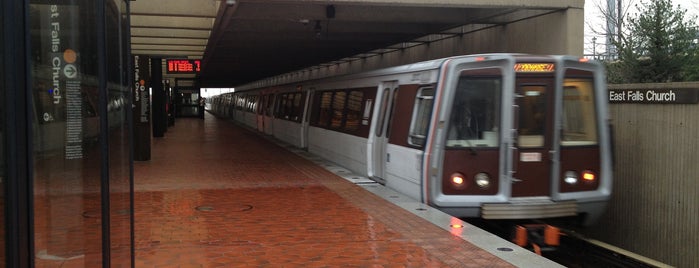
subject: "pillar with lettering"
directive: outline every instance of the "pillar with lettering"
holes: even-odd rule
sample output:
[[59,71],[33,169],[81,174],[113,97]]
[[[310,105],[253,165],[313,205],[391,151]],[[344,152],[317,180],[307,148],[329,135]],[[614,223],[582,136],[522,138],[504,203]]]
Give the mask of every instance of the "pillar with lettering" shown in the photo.
[[134,141],[134,160],[139,161],[146,161],[151,159],[151,128],[150,95],[148,87],[150,83],[149,57],[136,55],[134,57],[134,82],[133,91]]

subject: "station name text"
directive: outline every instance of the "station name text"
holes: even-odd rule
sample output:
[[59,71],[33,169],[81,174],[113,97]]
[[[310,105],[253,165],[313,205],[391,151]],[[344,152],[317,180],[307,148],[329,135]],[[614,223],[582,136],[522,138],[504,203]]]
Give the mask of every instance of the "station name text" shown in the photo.
[[673,103],[677,102],[677,94],[673,90],[665,91],[658,91],[650,90],[646,91],[632,90],[621,90],[617,91],[609,91],[609,102],[638,102],[661,103]]

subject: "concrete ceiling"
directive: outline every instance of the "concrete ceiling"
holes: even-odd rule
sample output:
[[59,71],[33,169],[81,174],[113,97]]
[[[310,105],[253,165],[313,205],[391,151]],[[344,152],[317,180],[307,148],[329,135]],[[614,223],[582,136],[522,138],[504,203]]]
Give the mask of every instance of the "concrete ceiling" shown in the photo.
[[[132,53],[167,58],[203,59],[202,71],[197,77],[202,87],[231,87],[263,78],[316,65],[374,54],[408,45],[424,43],[433,39],[460,33],[464,26],[488,27],[494,25],[500,25],[566,8],[564,1],[550,0],[537,0],[525,5],[519,1],[509,0],[431,0],[356,0],[352,1],[312,0],[236,0],[231,6],[224,0],[136,0],[131,3],[131,31]],[[192,74],[169,77],[192,78]]]

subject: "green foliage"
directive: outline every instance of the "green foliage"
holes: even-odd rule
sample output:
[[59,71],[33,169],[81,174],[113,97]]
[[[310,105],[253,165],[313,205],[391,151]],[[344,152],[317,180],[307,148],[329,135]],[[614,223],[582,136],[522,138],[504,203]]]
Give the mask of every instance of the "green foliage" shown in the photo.
[[626,32],[621,34],[615,42],[617,48],[619,61],[612,63],[608,63],[609,73],[609,83],[637,83],[691,81],[699,78],[699,52],[699,47],[696,42],[699,35],[695,17],[685,20],[686,11],[678,7],[674,8],[669,0],[653,0],[649,3],[644,1],[638,7],[639,13],[628,19],[628,28]]

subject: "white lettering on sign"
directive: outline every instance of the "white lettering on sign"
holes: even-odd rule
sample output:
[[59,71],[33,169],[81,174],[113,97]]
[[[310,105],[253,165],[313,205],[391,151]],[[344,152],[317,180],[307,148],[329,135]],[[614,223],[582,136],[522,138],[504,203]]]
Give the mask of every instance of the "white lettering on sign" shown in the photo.
[[50,31],[51,52],[55,55],[51,60],[52,76],[52,82],[53,87],[51,91],[52,98],[54,104],[60,104],[62,98],[61,85],[61,81],[60,77],[61,73],[62,63],[59,52],[61,42],[60,38],[60,31],[61,29],[60,22],[57,21],[60,15],[57,5],[51,5],[49,17]]
[[608,100],[612,102],[645,103],[679,103],[680,99],[677,93],[673,90],[659,90],[636,90],[614,91],[616,90],[609,91]]
[[646,92],[646,98],[648,101],[659,102],[672,102],[676,101],[676,94],[671,89],[669,92],[657,93],[654,91],[650,91]]
[[644,97],[642,92],[638,91],[627,91],[627,99],[631,101],[644,101]]
[[626,98],[624,93],[612,91],[609,91],[609,101],[626,101]]

